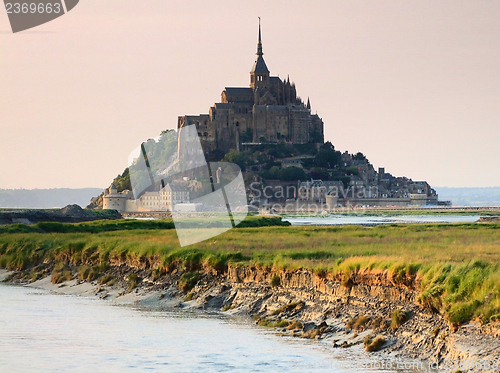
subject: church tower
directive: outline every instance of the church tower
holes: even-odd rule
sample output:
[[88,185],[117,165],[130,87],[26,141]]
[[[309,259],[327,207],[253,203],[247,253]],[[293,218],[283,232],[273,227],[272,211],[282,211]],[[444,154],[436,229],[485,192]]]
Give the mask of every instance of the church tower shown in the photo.
[[257,58],[250,73],[251,80],[250,83],[250,88],[255,89],[262,87],[267,87],[269,84],[269,79],[270,73],[263,58],[262,45],[261,35],[260,16],[259,19],[259,30],[257,50]]

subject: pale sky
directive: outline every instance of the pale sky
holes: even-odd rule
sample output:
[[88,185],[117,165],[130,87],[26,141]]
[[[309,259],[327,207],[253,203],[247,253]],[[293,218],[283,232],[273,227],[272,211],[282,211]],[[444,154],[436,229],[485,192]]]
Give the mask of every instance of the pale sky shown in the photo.
[[393,175],[428,181],[432,186],[500,186],[500,180],[500,7],[500,1],[398,1],[334,1],[248,1],[82,0],[70,13],[49,23],[18,34],[11,33],[6,12],[0,10],[0,188],[107,187],[114,177],[126,167],[129,153],[143,141],[156,136],[164,129],[175,128],[178,115],[207,113],[225,86],[247,86],[256,51],[258,16],[261,16],[264,57],[272,75],[287,76],[296,83],[298,94],[305,100],[310,97],[312,108],[325,122],[325,136],[338,150],[364,153],[376,168],[383,167]]

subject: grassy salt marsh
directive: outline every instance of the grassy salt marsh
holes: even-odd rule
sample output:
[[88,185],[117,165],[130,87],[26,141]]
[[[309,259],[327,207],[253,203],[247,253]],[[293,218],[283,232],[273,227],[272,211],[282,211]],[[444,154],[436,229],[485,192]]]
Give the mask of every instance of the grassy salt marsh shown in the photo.
[[[257,265],[279,270],[311,269],[322,277],[342,276],[346,281],[358,273],[383,272],[397,285],[412,283],[419,293],[418,299],[421,304],[436,312],[443,312],[451,322],[460,323],[476,318],[488,323],[500,319],[500,224],[447,224],[385,225],[371,227],[349,226],[322,227],[314,226],[281,226],[280,219],[249,217],[243,224],[244,228],[232,229],[214,238],[180,249],[172,221],[104,221],[74,224],[42,223],[33,226],[13,225],[0,227],[0,267],[15,270],[36,271],[36,266],[43,262],[64,263],[76,276],[80,266],[101,267],[116,259],[130,263],[148,263],[155,276],[176,268],[197,272],[203,265],[223,270],[229,263],[242,266]],[[97,278],[104,271],[95,270]]]

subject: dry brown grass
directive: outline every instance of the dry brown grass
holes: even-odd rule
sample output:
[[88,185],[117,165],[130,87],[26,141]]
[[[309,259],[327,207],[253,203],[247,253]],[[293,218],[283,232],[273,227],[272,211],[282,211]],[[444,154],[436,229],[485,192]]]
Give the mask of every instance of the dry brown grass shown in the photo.
[[377,351],[386,343],[386,339],[381,335],[377,335],[372,341],[372,337],[366,337],[364,341],[365,346],[365,350],[368,352],[373,352]]
[[303,328],[303,324],[298,321],[294,321],[290,323],[287,328],[289,330],[301,329]]
[[313,339],[320,336],[322,333],[322,331],[320,329],[316,328],[315,329],[311,329],[301,335],[302,338]]
[[59,284],[63,282],[72,280],[74,276],[70,268],[70,267],[63,263],[59,263],[55,265],[55,266],[51,276],[51,282],[54,284]]

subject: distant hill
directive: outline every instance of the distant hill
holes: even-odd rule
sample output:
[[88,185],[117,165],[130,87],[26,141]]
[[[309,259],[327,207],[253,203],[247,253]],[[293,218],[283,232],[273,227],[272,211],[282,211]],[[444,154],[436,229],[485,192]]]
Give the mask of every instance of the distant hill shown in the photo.
[[83,209],[89,204],[92,197],[101,193],[104,188],[83,188],[79,189],[61,188],[53,189],[0,189],[0,208],[61,208],[68,205],[75,204],[80,205]]
[[466,188],[434,187],[439,196],[439,200],[451,200],[454,207],[455,206],[500,206],[500,187],[488,187]]

